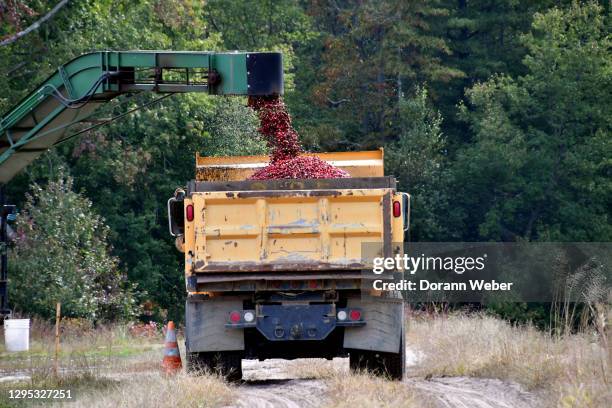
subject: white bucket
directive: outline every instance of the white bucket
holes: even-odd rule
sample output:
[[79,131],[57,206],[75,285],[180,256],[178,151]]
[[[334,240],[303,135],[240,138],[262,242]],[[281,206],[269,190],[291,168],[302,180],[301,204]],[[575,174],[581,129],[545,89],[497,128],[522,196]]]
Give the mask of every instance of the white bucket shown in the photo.
[[10,352],[25,351],[29,350],[29,337],[30,319],[8,319],[4,321],[4,333],[6,350]]

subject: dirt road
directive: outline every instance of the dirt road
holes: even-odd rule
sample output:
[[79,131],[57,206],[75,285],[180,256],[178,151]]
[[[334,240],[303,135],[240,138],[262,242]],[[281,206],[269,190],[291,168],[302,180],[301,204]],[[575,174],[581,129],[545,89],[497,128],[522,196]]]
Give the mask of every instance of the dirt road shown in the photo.
[[[292,364],[284,360],[269,360],[262,362],[244,360],[243,365],[245,383],[238,386],[239,398],[233,406],[241,408],[251,407],[260,408],[274,408],[283,407],[287,408],[318,407],[325,405],[327,387],[325,379],[319,378],[300,379],[289,368]],[[408,377],[404,382],[406,387],[410,387],[426,395],[440,408],[536,408],[538,404],[534,396],[523,390],[517,384],[505,382],[499,380],[456,377],[427,379],[410,377],[410,366],[417,363],[415,354],[408,352]],[[348,372],[348,359],[334,359],[333,363],[321,359],[320,364],[332,364],[334,369]]]
[[[337,358],[332,361],[320,359],[290,361],[274,359],[261,362],[248,360],[243,361],[243,382],[235,386],[238,398],[230,407],[243,408],[312,408],[326,406],[329,401],[333,387],[330,383],[345,385],[344,378],[349,374],[348,359]],[[537,408],[539,404],[535,396],[522,389],[519,385],[494,379],[486,379],[462,377],[451,377],[427,379],[410,374],[417,367],[421,356],[407,349],[407,379],[401,384],[407,388],[407,395],[424,395],[428,402],[427,406],[438,408]],[[28,379],[32,372],[12,370],[11,375],[3,376],[0,369],[0,383]],[[127,376],[133,377],[134,373],[128,370],[124,373],[114,373],[110,378],[122,380]],[[139,371],[139,376],[149,372],[157,373],[158,364],[151,366]],[[397,400],[389,406],[396,406]]]
[[516,384],[493,379],[482,379],[462,377],[451,377],[428,380],[416,379],[407,379],[406,383],[424,392],[434,398],[440,407],[447,408],[534,408],[538,407],[535,397],[524,391]]
[[261,362],[247,360],[243,360],[243,377],[245,381],[239,388],[239,398],[234,407],[242,408],[301,408],[318,407],[323,404],[326,387],[324,379],[295,379],[287,370],[287,361],[274,359]]

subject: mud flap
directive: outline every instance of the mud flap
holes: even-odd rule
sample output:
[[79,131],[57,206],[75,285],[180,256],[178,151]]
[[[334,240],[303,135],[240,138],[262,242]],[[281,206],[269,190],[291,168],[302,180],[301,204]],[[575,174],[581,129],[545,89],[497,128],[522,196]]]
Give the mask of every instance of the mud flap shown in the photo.
[[243,306],[242,300],[238,299],[216,299],[215,298],[186,302],[186,325],[185,329],[186,347],[189,352],[229,351],[244,350],[244,330],[229,329],[225,327],[230,312],[234,310],[242,310]]
[[366,325],[362,327],[349,327],[345,328],[343,347],[347,349],[367,350],[374,351],[394,353],[399,353],[402,335],[402,329],[404,324],[403,305],[402,299],[388,298],[380,298],[372,297],[370,298],[354,298],[348,299],[348,308],[357,307],[361,308]]

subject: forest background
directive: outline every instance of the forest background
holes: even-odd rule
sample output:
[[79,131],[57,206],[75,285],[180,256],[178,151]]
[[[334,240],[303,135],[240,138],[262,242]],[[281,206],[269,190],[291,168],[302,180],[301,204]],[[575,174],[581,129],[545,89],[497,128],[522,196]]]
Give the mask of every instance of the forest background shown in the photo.
[[[413,197],[411,241],[499,241],[612,242],[612,65],[609,2],[486,0],[256,0],[252,1],[196,0],[4,0],[0,2],[0,110],[3,114],[61,65],[77,55],[93,50],[271,50],[284,52],[286,87],[285,99],[305,148],[310,151],[343,151],[385,148],[386,168]],[[147,318],[182,318],[185,292],[182,260],[167,232],[166,199],[194,176],[195,151],[205,155],[234,155],[266,153],[266,146],[257,133],[257,119],[243,98],[218,98],[197,93],[169,97],[153,106],[52,149],[8,184],[6,194],[20,209],[10,263],[10,300],[15,310],[50,317],[58,292],[62,295],[66,315],[94,320],[134,317],[145,312]],[[546,320],[546,306],[521,304],[494,310],[513,320]],[[155,98],[144,93],[130,100],[119,98],[99,116],[109,117]],[[37,29],[19,38],[15,36],[57,6],[57,12]]]

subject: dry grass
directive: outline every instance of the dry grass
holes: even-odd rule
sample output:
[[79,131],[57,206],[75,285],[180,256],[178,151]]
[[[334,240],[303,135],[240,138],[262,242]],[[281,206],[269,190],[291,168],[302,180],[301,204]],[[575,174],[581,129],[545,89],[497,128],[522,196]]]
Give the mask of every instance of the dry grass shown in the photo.
[[[416,378],[403,384],[363,374],[350,374],[346,359],[323,360],[307,359],[288,362],[284,369],[291,378],[322,380],[326,383],[325,406],[334,407],[434,407],[430,397],[413,385],[424,377],[458,376],[492,378],[517,382],[543,396],[542,400],[556,407],[612,407],[612,394],[610,390],[610,352],[596,332],[554,337],[530,327],[514,327],[501,320],[486,316],[453,315],[434,318],[410,318],[406,344],[420,357],[417,364],[408,368],[408,375]],[[62,375],[58,380],[52,373],[53,334],[44,327],[34,328],[32,350],[28,353],[0,353],[0,371],[31,375],[31,381],[16,384],[0,383],[0,395],[10,388],[70,388],[75,390],[76,401],[65,405],[69,407],[187,407],[209,407],[224,406],[234,401],[240,391],[212,374],[194,378],[183,374],[169,378],[159,374],[162,338],[133,338],[122,325],[70,334],[65,332],[62,344]],[[4,401],[0,396],[0,406],[4,406],[13,401]]]
[[420,391],[408,384],[389,380],[366,373],[350,373],[346,359],[335,359],[331,361],[316,359],[302,359],[288,362],[287,371],[291,378],[310,379],[320,379],[325,381],[327,386],[325,402],[323,406],[330,408],[355,408],[386,407],[424,408],[433,407],[433,402]]
[[[84,323],[77,322],[73,321],[62,323],[62,332],[60,338],[60,366],[64,372],[71,371],[88,372],[93,375],[110,370],[121,369],[127,365],[139,364],[144,365],[154,356],[159,357],[163,343],[163,337],[160,332],[158,337],[135,337],[130,334],[127,325],[119,324],[108,326],[101,326],[94,328]],[[43,376],[47,373],[51,373],[54,364],[55,350],[55,339],[54,328],[52,324],[38,320],[33,320],[30,332],[30,348],[28,352],[10,353],[5,351],[4,343],[0,344],[0,373],[18,372],[23,374]]]
[[287,362],[286,369],[289,377],[297,379],[329,379],[349,375],[348,365],[345,359],[324,360],[320,359],[306,358],[308,359],[303,359],[291,360]]
[[327,394],[328,398],[325,405],[330,408],[355,408],[388,407],[422,408],[433,407],[433,402],[419,391],[405,383],[395,381],[391,381],[378,377],[363,373],[361,374],[355,374],[337,375],[329,379]]
[[115,381],[112,385],[100,388],[94,388],[76,396],[76,401],[57,405],[69,407],[105,408],[109,407],[120,408],[142,407],[159,408],[204,408],[225,406],[233,401],[235,391],[225,382],[216,376],[209,375],[195,376],[190,376],[183,374],[168,377],[159,373],[150,373],[133,376],[126,379]]
[[[216,375],[205,375],[193,377],[184,374],[168,377],[160,373],[163,342],[163,335],[151,337],[136,337],[131,335],[126,324],[93,328],[67,325],[61,336],[60,372],[59,378],[54,375],[54,332],[51,325],[34,320],[32,327],[30,352],[8,353],[0,349],[0,370],[3,374],[28,376],[29,380],[16,383],[0,383],[0,406],[29,406],[23,402],[7,399],[8,389],[71,389],[75,400],[62,404],[68,407],[167,407],[214,407],[228,405],[233,399],[233,389]],[[60,401],[54,406],[62,406]]]
[[146,373],[126,375],[118,374],[112,377],[92,376],[86,373],[74,374],[57,379],[51,376],[43,378],[37,376],[28,382],[0,384],[0,407],[15,407],[30,406],[32,401],[8,400],[8,389],[67,389],[71,390],[72,399],[67,401],[51,400],[41,401],[41,405],[49,405],[57,407],[90,408],[134,408],[138,407],[165,408],[180,407],[201,408],[226,406],[234,400],[234,390],[222,379],[214,375],[190,376],[181,373],[175,376],[166,376],[157,371],[151,371]]
[[411,372],[421,376],[466,376],[496,378],[518,382],[528,389],[543,392],[552,406],[569,407],[612,407],[612,395],[609,378],[610,350],[606,350],[595,333],[589,333],[554,337],[530,327],[514,327],[494,317],[457,315],[441,318],[412,320],[409,327],[407,344],[423,353],[423,359]]

